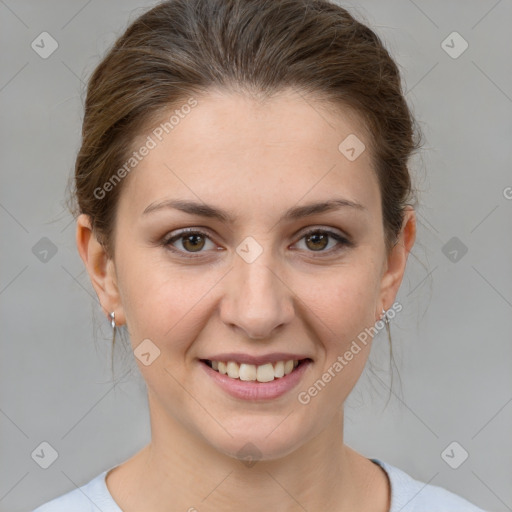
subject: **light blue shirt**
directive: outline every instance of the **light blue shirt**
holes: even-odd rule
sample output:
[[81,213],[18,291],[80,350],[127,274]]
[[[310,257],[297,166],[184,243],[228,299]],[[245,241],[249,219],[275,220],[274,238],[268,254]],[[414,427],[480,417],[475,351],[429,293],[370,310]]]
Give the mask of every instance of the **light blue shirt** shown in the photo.
[[[369,459],[384,469],[389,476],[391,487],[391,503],[389,512],[486,512],[461,497],[440,487],[427,484],[416,480],[401,470],[377,459]],[[33,512],[100,512],[123,512],[115,502],[106,485],[105,478],[110,468],[100,474],[84,485],[46,503],[37,508]]]

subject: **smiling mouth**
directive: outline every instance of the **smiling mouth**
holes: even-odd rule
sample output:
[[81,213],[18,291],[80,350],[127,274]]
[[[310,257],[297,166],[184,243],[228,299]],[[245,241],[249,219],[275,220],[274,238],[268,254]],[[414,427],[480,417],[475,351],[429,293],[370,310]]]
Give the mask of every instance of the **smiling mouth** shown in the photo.
[[297,368],[306,362],[312,362],[310,358],[299,360],[278,361],[273,363],[268,363],[260,365],[255,365],[242,363],[240,364],[234,361],[213,361],[206,359],[199,360],[208,366],[213,370],[235,380],[259,382],[263,383],[272,381],[276,379],[280,379],[293,372]]

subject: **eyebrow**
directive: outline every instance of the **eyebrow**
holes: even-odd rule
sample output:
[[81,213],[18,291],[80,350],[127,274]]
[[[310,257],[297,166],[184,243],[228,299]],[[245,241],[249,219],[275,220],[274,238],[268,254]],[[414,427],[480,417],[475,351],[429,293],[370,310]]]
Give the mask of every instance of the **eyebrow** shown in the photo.
[[[176,199],[152,203],[142,211],[144,215],[160,210],[170,208],[179,210],[189,214],[210,218],[214,218],[226,223],[234,223],[234,217],[224,210],[209,205],[188,200],[180,200]],[[361,211],[368,210],[362,204],[343,198],[335,198],[328,200],[290,208],[281,216],[279,222],[295,220],[317,214],[338,210],[346,207]]]

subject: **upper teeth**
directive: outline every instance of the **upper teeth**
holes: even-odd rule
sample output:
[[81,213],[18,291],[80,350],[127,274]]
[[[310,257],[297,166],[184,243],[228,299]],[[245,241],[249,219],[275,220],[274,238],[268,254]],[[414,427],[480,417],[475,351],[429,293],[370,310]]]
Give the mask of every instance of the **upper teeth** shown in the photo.
[[280,361],[273,363],[268,363],[261,365],[255,365],[242,363],[240,364],[234,361],[229,361],[225,362],[219,361],[211,361],[213,369],[229,377],[246,381],[270,382],[276,378],[280,378],[290,373],[298,364],[298,360],[289,360],[287,361]]

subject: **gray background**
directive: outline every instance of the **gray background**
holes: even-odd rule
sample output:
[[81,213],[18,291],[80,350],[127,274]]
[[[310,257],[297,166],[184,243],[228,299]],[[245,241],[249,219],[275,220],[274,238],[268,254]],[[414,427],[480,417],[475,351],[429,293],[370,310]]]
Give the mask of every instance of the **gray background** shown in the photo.
[[[448,489],[491,511],[512,511],[512,354],[511,331],[512,295],[512,199],[511,145],[512,125],[512,4],[511,0],[453,1],[367,0],[342,3],[381,35],[403,71],[406,95],[425,133],[425,148],[412,162],[415,183],[419,187],[418,236],[398,298],[405,308],[392,323],[394,350],[402,381],[401,393],[396,374],[391,401],[385,409],[390,375],[385,332],[376,337],[370,363],[346,405],[346,442],[356,450],[396,465],[416,478]],[[88,481],[102,471],[126,460],[149,441],[149,424],[144,384],[136,370],[132,355],[119,345],[114,380],[110,371],[110,333],[75,248],[73,223],[64,203],[66,185],[79,143],[84,83],[105,50],[128,23],[154,2],[128,0],[24,1],[0,0],[1,74],[1,161],[0,216],[1,228],[0,313],[2,330],[0,368],[2,464],[0,468],[0,511],[25,511]],[[60,46],[51,56],[43,60],[30,46],[42,31],[48,31]],[[470,456],[457,470],[449,467],[440,454],[455,440]],[[456,30],[470,45],[457,59],[448,55],[440,43]],[[30,455],[46,440],[59,454],[49,469],[42,469]]]

